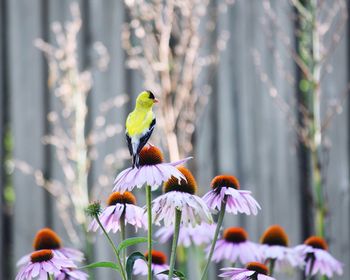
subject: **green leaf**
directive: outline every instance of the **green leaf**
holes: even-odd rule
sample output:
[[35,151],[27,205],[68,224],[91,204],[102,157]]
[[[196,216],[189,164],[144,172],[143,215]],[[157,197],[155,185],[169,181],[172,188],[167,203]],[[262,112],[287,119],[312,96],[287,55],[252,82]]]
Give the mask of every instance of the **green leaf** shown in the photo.
[[142,253],[138,252],[133,252],[128,258],[126,263],[126,267],[127,279],[130,280],[132,279],[132,275],[133,269],[134,264],[137,259],[141,259],[147,262],[146,258],[145,257]]
[[80,267],[80,269],[91,268],[111,268],[118,271],[120,270],[120,267],[116,264],[112,262],[107,262],[108,261],[104,262],[98,262],[92,263],[82,267]]
[[140,243],[144,243],[147,242],[148,239],[144,237],[136,237],[132,238],[129,238],[123,241],[118,245],[117,250],[118,253],[124,249],[130,246],[135,245]]
[[[181,280],[186,280],[186,279],[185,275],[182,272],[175,270],[173,271],[173,275],[177,277]],[[167,275],[169,274],[169,270],[165,270],[165,271],[160,272],[157,274],[163,274]]]

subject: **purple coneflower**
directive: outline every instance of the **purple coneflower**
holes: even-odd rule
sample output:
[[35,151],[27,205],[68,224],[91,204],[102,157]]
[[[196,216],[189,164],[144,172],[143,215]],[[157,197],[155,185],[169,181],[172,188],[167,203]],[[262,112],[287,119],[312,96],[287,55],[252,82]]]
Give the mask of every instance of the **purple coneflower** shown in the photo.
[[272,276],[275,265],[277,270],[286,269],[290,267],[297,267],[300,263],[300,259],[293,248],[288,248],[289,239],[288,241],[288,236],[285,231],[281,226],[277,225],[272,225],[266,229],[261,238],[261,244],[260,249],[262,257],[262,261],[266,263],[269,262],[270,264],[270,272]]
[[67,269],[74,268],[76,267],[73,262],[63,256],[57,255],[56,251],[45,249],[33,252],[30,256],[29,262],[24,265],[20,270],[15,279],[18,280],[32,279],[33,278],[39,277],[40,280],[44,280],[48,279],[49,275],[52,275],[56,276],[60,274],[62,270]]
[[[107,208],[105,208],[99,216],[101,223],[107,232],[112,231],[115,233],[121,230],[121,220],[124,219],[124,224],[130,224],[136,228],[134,229],[143,228],[147,228],[146,221],[145,212],[143,208],[136,206],[136,198],[132,193],[128,192],[121,193],[119,192],[114,192],[108,197],[107,202]],[[99,225],[95,219],[91,223],[88,230],[96,231],[99,229]]]
[[204,201],[199,197],[195,195],[197,188],[197,184],[192,174],[187,168],[181,166],[177,169],[183,174],[184,178],[178,181],[178,178],[172,177],[164,183],[164,194],[156,198],[152,203],[152,214],[153,222],[158,225],[163,220],[165,226],[167,227],[175,224],[175,214],[176,210],[181,211],[181,224],[186,226],[190,224],[194,226],[203,222],[211,224],[212,222],[212,218],[209,210]]
[[315,236],[311,236],[305,241],[303,245],[298,245],[295,249],[301,257],[305,262],[305,276],[313,276],[319,273],[328,277],[332,277],[334,273],[336,273],[341,276],[343,272],[342,266],[344,266],[328,252],[328,246],[326,242],[323,238]]
[[261,259],[258,248],[258,245],[248,240],[248,235],[246,231],[242,228],[238,227],[230,227],[225,230],[223,234],[223,238],[217,241],[212,259],[217,262],[224,260],[228,260],[235,264],[239,260],[240,263],[244,265],[248,263],[248,262],[257,261]]
[[219,275],[219,277],[228,278],[231,280],[275,280],[275,278],[268,276],[268,268],[264,265],[260,263],[256,262],[252,262],[247,264],[246,268],[225,268],[221,269],[223,273]]
[[237,178],[233,176],[229,175],[219,175],[214,178],[211,183],[212,190],[204,195],[203,199],[212,211],[219,211],[219,215],[217,223],[217,227],[215,231],[212,244],[208,255],[208,259],[201,279],[204,279],[208,270],[211,259],[213,255],[220,229],[224,218],[225,212],[237,214],[238,213],[244,213],[248,215],[252,214],[256,215],[261,208],[257,201],[252,197],[250,191],[244,191],[240,190],[240,184]]
[[[70,259],[71,261],[75,261],[80,262],[84,260],[84,254],[78,250],[71,248],[67,248],[62,246],[62,242],[59,236],[52,229],[48,228],[44,228],[39,230],[35,236],[33,243],[33,247],[35,251],[44,249],[48,249],[53,250],[56,255]],[[27,254],[20,259],[17,263],[17,266],[21,266],[29,262],[30,262],[31,254]]]
[[[212,241],[214,234],[215,229],[217,224],[213,224],[201,223],[203,224],[192,226],[190,223],[188,226],[184,226],[180,227],[179,237],[178,244],[188,248],[192,245],[199,246],[208,244]],[[174,227],[163,227],[157,231],[155,235],[160,243],[166,243],[173,235],[174,231]]]
[[215,210],[221,210],[221,205],[226,197],[226,212],[235,214],[240,213],[244,213],[248,215],[252,214],[257,216],[258,209],[262,209],[261,208],[257,201],[253,198],[250,191],[244,190],[240,190],[240,184],[237,178],[233,176],[229,175],[221,175],[217,176],[213,179],[211,184],[212,190],[207,193],[203,196],[203,200],[205,200],[210,209]]
[[[168,276],[164,274],[157,274],[164,271],[165,271],[169,269],[169,265],[167,264],[167,260],[166,256],[163,252],[154,250],[151,251],[152,263],[151,267],[152,271],[152,275],[153,273],[157,279],[164,280],[168,279]],[[147,263],[144,261],[139,259],[135,261],[133,273],[136,275],[146,275],[148,274],[148,270]],[[148,259],[149,254],[147,251],[145,254],[145,258]]]
[[115,185],[113,191],[120,191],[118,192],[131,191],[134,187],[141,188],[144,184],[151,186],[152,190],[156,190],[162,183],[173,177],[179,180],[184,178],[184,177],[175,166],[180,165],[187,161],[189,158],[174,162],[170,163],[164,163],[163,153],[156,147],[152,145],[147,146],[143,147],[139,155],[140,157],[140,168],[128,168],[121,172],[117,177],[114,182]]
[[186,168],[181,166],[177,169],[182,173],[185,178],[180,180],[172,176],[164,185],[164,194],[152,201],[152,219],[154,223],[159,225],[161,220],[163,220],[165,226],[174,225],[174,230],[170,262],[169,271],[169,279],[172,279],[175,262],[177,245],[179,235],[180,225],[186,226],[190,224],[194,226],[203,222],[212,224],[212,219],[210,211],[203,200],[199,197],[195,195],[197,188],[197,184],[191,172]]
[[[177,181],[185,179],[183,175],[176,167],[176,166],[185,162],[190,158],[170,163],[164,163],[163,153],[156,147],[152,145],[147,145],[140,150],[139,157],[139,168],[128,168],[120,173],[114,181],[115,185],[113,189],[122,193],[128,190],[130,191],[135,187],[140,188],[145,184],[146,194],[147,222],[148,234],[148,251],[152,251],[152,216],[151,206],[152,196],[151,191],[157,189],[162,183],[171,178],[176,178]],[[151,258],[149,258],[149,271],[151,266]]]

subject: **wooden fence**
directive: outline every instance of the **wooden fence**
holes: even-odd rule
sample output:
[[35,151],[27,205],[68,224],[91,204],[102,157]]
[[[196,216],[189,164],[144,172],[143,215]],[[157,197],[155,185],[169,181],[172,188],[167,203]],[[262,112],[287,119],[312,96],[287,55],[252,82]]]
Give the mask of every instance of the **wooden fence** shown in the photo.
[[[281,54],[285,69],[295,76],[297,72],[293,60],[287,56],[284,44],[280,41],[273,27],[269,39],[261,21],[266,17],[260,0],[237,0],[217,22],[223,30],[228,29],[231,35],[227,47],[222,53],[209,103],[197,132],[194,155],[199,165],[197,176],[202,194],[206,191],[211,178],[216,174],[229,173],[237,175],[244,187],[251,190],[264,209],[255,217],[236,216],[226,220],[225,225],[244,225],[253,241],[257,241],[265,228],[272,224],[281,224],[289,234],[291,246],[303,241],[301,197],[300,158],[296,136],[283,113],[271,97],[268,87],[261,79],[253,58],[255,52],[261,56],[262,67],[282,97],[292,104],[298,91],[284,79],[276,65],[276,54]],[[42,138],[50,129],[45,117],[53,105],[53,100],[47,89],[47,66],[42,54],[32,45],[35,38],[51,39],[48,25],[54,21],[63,21],[69,18],[69,1],[45,0],[0,0],[0,135],[2,170],[0,174],[0,188],[4,187],[4,169],[3,142],[5,125],[10,127],[13,144],[12,157],[24,160],[34,167],[43,170],[46,175],[55,177],[58,173],[53,150],[42,144]],[[112,96],[129,93],[133,96],[142,89],[142,78],[124,67],[125,55],[121,46],[120,30],[125,17],[125,10],[121,0],[80,0],[80,5],[84,22],[81,40],[81,54],[84,60],[89,61],[91,42],[100,41],[107,45],[111,58],[110,66],[107,72],[101,73],[94,72],[94,85],[89,99],[91,120],[96,116],[96,105]],[[4,196],[0,201],[2,212],[0,219],[1,224],[0,263],[1,279],[10,279],[7,261],[11,259],[11,270],[15,271],[15,261],[30,251],[33,236],[39,228],[49,225],[65,236],[62,226],[58,219],[52,198],[41,188],[36,185],[34,179],[15,170],[11,178],[15,192],[15,202],[10,214],[4,204]],[[330,234],[330,251],[345,264],[344,276],[335,279],[348,279],[350,271],[349,132],[348,99],[343,104],[342,113],[335,118],[326,135],[332,144],[327,171],[327,187],[330,222],[327,229]],[[349,47],[348,30],[331,58],[332,71],[323,83],[324,100],[333,100],[348,84]],[[290,17],[292,9],[288,1],[271,1],[281,19],[282,26],[293,43],[294,24]],[[113,150],[124,143],[121,134],[117,141],[111,141],[100,147],[103,154]],[[98,258],[108,257],[106,244],[100,238],[97,252]],[[130,105],[108,120],[123,122]],[[94,165],[93,176],[97,176],[99,171],[99,161]],[[100,279],[110,279],[109,274],[101,274]],[[6,234],[11,226],[11,235]]]

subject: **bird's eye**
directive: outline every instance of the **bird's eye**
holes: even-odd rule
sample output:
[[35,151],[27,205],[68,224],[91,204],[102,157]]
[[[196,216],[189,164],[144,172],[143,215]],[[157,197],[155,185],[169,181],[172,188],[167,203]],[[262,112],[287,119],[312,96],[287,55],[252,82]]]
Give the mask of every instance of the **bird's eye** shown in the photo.
[[149,93],[149,98],[154,100],[155,98],[154,94],[150,91],[148,91]]

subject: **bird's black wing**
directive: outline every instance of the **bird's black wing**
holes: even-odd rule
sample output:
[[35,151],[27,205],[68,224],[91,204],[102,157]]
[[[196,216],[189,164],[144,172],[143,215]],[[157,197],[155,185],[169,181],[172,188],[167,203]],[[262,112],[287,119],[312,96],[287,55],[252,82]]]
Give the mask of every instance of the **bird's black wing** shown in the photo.
[[128,148],[131,156],[132,154],[133,156],[133,149],[131,141],[131,137],[127,134],[129,133],[126,133],[126,138],[128,146]]
[[153,131],[156,124],[156,119],[154,118],[151,123],[148,131],[140,138],[139,143],[137,150],[137,154],[139,154],[141,150],[146,144],[151,136]]

